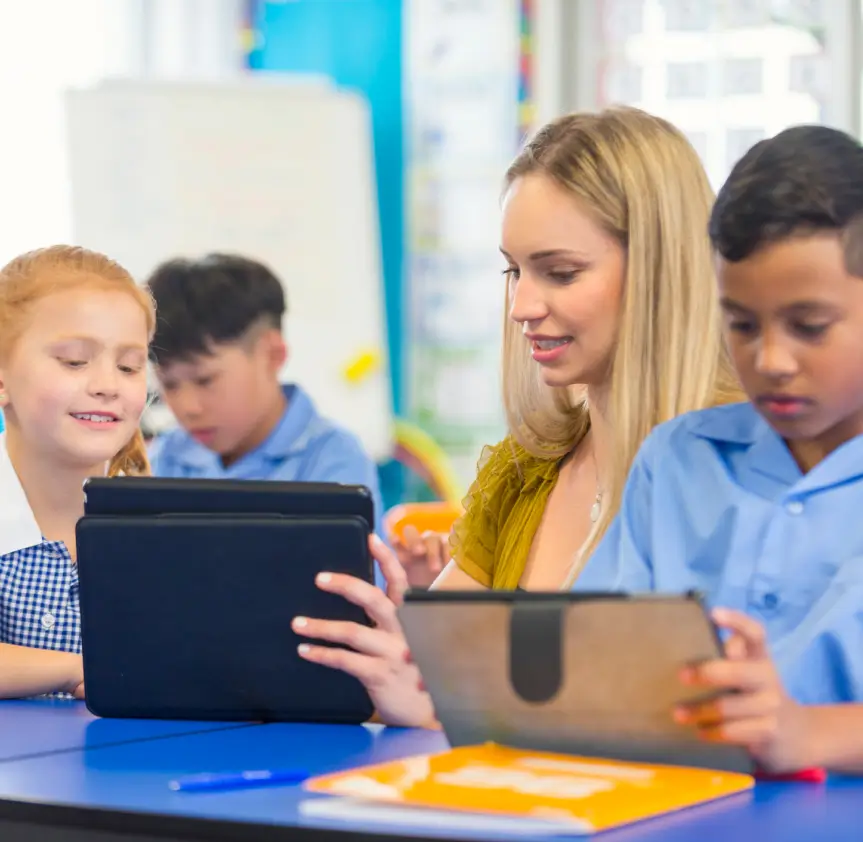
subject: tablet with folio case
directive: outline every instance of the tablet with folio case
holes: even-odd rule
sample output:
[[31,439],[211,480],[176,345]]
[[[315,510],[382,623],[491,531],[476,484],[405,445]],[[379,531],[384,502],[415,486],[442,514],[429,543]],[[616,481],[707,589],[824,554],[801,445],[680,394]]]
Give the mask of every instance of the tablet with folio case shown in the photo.
[[399,614],[410,650],[435,705],[437,714],[452,747],[494,743],[516,748],[636,762],[717,769],[748,774],[753,770],[748,754],[737,747],[706,743],[690,728],[674,722],[673,709],[678,704],[706,697],[703,689],[684,686],[678,678],[684,666],[722,656],[718,633],[698,596],[566,593],[409,591]]
[[370,623],[363,611],[342,598],[317,589],[314,578],[321,571],[347,573],[373,583],[373,565],[367,544],[373,521],[373,503],[367,488],[334,484],[140,478],[90,479],[85,486],[85,513],[77,527],[84,675],[88,708],[97,716],[209,720],[363,722],[374,710],[362,684],[346,674],[304,661],[296,651],[302,640],[291,629],[292,618],[299,616]]

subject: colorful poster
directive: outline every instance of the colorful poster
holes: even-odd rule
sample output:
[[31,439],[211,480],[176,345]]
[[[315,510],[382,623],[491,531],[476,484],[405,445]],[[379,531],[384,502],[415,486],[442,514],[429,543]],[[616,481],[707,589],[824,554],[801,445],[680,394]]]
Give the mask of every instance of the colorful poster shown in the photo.
[[408,204],[411,363],[410,416],[446,450],[465,489],[474,476],[476,463],[483,446],[501,439],[504,428],[499,382],[500,346],[505,305],[501,258],[498,252],[500,200],[504,174],[529,126],[532,102],[532,62],[522,51],[531,47],[530,9],[513,0],[412,0],[407,4],[409,133]]

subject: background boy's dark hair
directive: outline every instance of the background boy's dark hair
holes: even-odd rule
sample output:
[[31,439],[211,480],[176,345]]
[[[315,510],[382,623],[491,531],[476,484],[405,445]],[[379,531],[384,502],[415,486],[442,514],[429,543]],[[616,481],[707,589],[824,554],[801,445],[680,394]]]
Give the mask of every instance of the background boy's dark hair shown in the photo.
[[199,260],[174,259],[161,264],[146,283],[157,305],[157,324],[150,355],[156,364],[162,366],[180,360],[187,360],[197,355],[211,353],[214,345],[239,341],[253,328],[259,325],[280,329],[286,308],[285,294],[282,284],[271,270],[259,262],[236,255],[213,253]]
[[747,258],[763,246],[799,233],[826,231],[842,232],[846,237],[846,262],[850,271],[858,275],[863,269],[854,255],[860,253],[860,221],[863,217],[863,147],[852,137],[840,131],[823,126],[807,125],[793,127],[753,146],[734,167],[718,195],[709,221],[709,234],[714,248],[727,261],[736,262]]

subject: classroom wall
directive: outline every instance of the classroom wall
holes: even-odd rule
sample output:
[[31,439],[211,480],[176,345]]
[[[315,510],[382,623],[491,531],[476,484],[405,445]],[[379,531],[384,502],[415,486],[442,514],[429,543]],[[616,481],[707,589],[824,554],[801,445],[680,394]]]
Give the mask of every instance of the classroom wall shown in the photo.
[[251,70],[325,74],[339,86],[360,91],[367,97],[371,107],[382,246],[382,260],[387,302],[387,326],[394,407],[397,414],[402,411],[405,391],[403,360],[406,355],[404,328],[404,265],[402,43],[402,3],[397,0],[295,0],[291,2],[257,2],[252,4],[251,21],[255,40],[247,61]]
[[[323,74],[340,86],[362,92],[370,103],[380,219],[382,265],[386,298],[386,321],[394,413],[403,414],[407,405],[406,360],[409,352],[404,320],[408,309],[405,292],[404,195],[403,45],[403,2],[397,0],[298,0],[288,3],[251,0],[246,11],[251,40],[247,61],[251,71]],[[396,461],[380,466],[381,491],[387,508],[402,501],[406,473]]]

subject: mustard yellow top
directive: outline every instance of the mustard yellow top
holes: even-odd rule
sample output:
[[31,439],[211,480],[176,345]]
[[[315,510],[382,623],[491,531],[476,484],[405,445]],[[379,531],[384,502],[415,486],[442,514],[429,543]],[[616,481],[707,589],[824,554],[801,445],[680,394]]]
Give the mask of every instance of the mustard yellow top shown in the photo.
[[549,495],[557,480],[562,460],[541,458],[530,454],[510,437],[498,444],[485,448],[478,466],[478,474],[464,501],[464,513],[454,526],[450,539],[451,555],[459,567],[479,583],[493,589],[513,590],[518,587],[526,566],[533,539],[541,521]]

